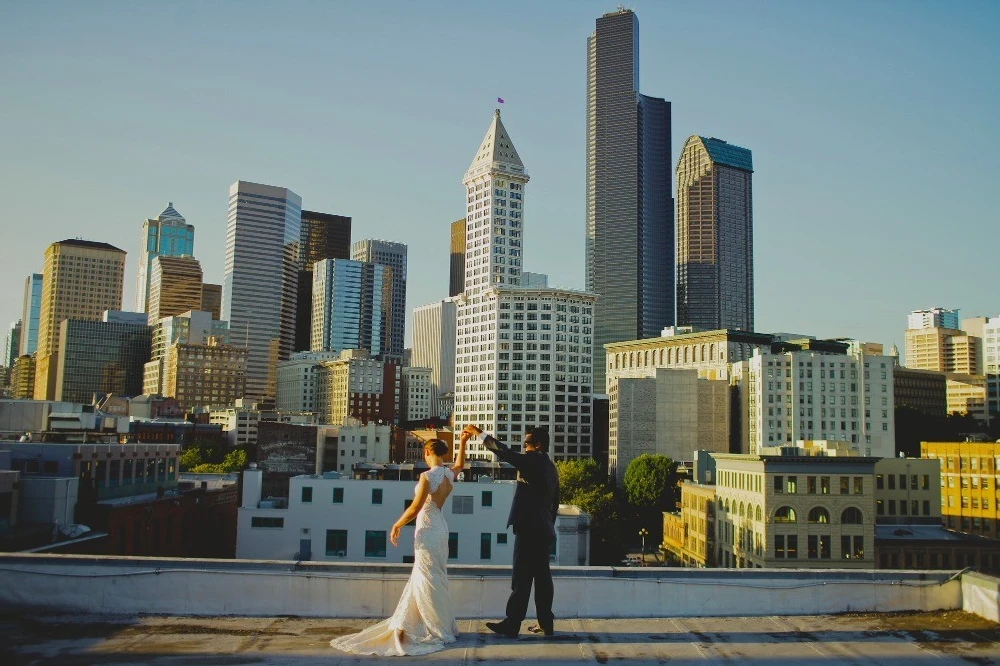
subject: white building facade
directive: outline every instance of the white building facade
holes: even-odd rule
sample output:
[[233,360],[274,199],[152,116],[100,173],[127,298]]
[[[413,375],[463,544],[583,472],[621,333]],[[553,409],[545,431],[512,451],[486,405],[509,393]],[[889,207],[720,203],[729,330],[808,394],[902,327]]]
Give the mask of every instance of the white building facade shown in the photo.
[[432,415],[437,413],[436,409],[432,410],[431,394],[432,390],[431,379],[432,370],[430,368],[411,366],[402,368],[401,392],[402,396],[402,420],[407,422],[412,421],[420,421],[429,419]]
[[739,387],[742,430],[742,452],[755,455],[764,447],[787,444],[800,440],[830,440],[851,442],[866,456],[882,458],[895,456],[893,373],[893,357],[859,354],[834,354],[815,351],[790,351],[777,353],[761,350],[750,360],[735,364],[733,368],[734,381]]
[[[403,527],[398,547],[392,547],[388,540],[389,528],[413,499],[415,482],[348,479],[335,474],[299,476],[291,478],[287,508],[271,508],[271,502],[261,502],[262,472],[249,469],[244,475],[243,499],[238,514],[236,558],[241,559],[310,559],[316,561],[382,563],[407,563],[413,561],[414,524]],[[506,525],[515,487],[511,481],[457,483],[443,510],[449,530],[449,563],[512,565],[514,537]],[[587,564],[586,537],[589,520],[582,520],[577,507],[567,507],[558,517],[554,564],[578,566]]]
[[339,352],[326,351],[307,351],[292,354],[288,360],[278,363],[277,374],[276,408],[280,411],[317,413],[320,407],[318,398],[321,393],[322,371],[322,362],[339,358]]
[[[537,289],[522,287],[524,189],[529,178],[497,111],[471,165],[463,178],[467,199],[465,274],[465,292],[457,298],[456,377],[454,423],[456,430],[472,423],[508,442],[518,451],[525,431],[532,426],[543,427],[550,433],[550,454],[556,459],[590,457],[592,440],[593,306],[597,296],[585,292],[546,288]],[[467,453],[473,458],[490,460],[494,456],[475,443]]]
[[454,393],[455,383],[456,337],[457,311],[455,298],[450,298],[416,308],[413,312],[413,345],[410,363],[414,366],[431,368],[431,409],[438,415],[452,413],[441,404],[441,396]]
[[1000,415],[1000,316],[988,318],[984,324],[983,333],[983,354],[986,386],[987,414],[990,421]]

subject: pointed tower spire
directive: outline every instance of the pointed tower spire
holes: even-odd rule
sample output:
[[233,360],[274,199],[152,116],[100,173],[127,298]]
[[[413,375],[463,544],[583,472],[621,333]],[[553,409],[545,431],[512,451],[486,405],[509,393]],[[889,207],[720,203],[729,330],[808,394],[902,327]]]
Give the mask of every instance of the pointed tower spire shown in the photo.
[[505,173],[521,175],[525,175],[524,166],[500,118],[500,109],[495,109],[493,119],[466,174],[466,179],[473,177],[491,169]]
[[465,289],[467,295],[472,296],[492,287],[520,286],[523,231],[524,189],[529,177],[525,172],[524,166],[500,118],[500,112],[498,108],[480,146],[462,181],[467,193],[466,244],[466,257],[467,267]]

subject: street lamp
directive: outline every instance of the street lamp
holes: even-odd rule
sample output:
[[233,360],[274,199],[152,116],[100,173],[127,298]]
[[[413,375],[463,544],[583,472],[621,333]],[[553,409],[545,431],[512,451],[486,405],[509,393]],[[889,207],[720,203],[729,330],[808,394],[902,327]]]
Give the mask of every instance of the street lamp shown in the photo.
[[648,537],[649,531],[645,528],[641,528],[638,533],[642,540],[642,563],[645,564],[645,539],[647,535]]

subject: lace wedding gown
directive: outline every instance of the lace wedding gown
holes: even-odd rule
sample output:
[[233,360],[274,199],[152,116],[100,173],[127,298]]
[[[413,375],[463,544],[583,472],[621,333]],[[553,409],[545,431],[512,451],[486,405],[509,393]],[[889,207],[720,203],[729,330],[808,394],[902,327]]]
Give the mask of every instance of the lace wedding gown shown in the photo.
[[454,642],[458,634],[452,603],[448,590],[447,566],[448,548],[448,529],[442,512],[433,501],[432,495],[439,487],[445,477],[454,484],[454,474],[450,468],[438,466],[424,473],[428,482],[428,495],[422,508],[417,514],[414,538],[414,566],[396,609],[391,617],[358,633],[331,640],[330,646],[349,653],[383,656],[421,655],[443,649],[445,644]]

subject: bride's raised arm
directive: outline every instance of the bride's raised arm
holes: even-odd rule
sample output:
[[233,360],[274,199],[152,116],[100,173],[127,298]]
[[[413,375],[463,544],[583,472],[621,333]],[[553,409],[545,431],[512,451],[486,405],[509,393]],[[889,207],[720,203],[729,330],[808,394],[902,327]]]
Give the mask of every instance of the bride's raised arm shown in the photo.
[[453,466],[451,468],[454,475],[457,476],[464,468],[467,444],[468,439],[472,436],[472,433],[464,427],[459,436],[459,446]]

